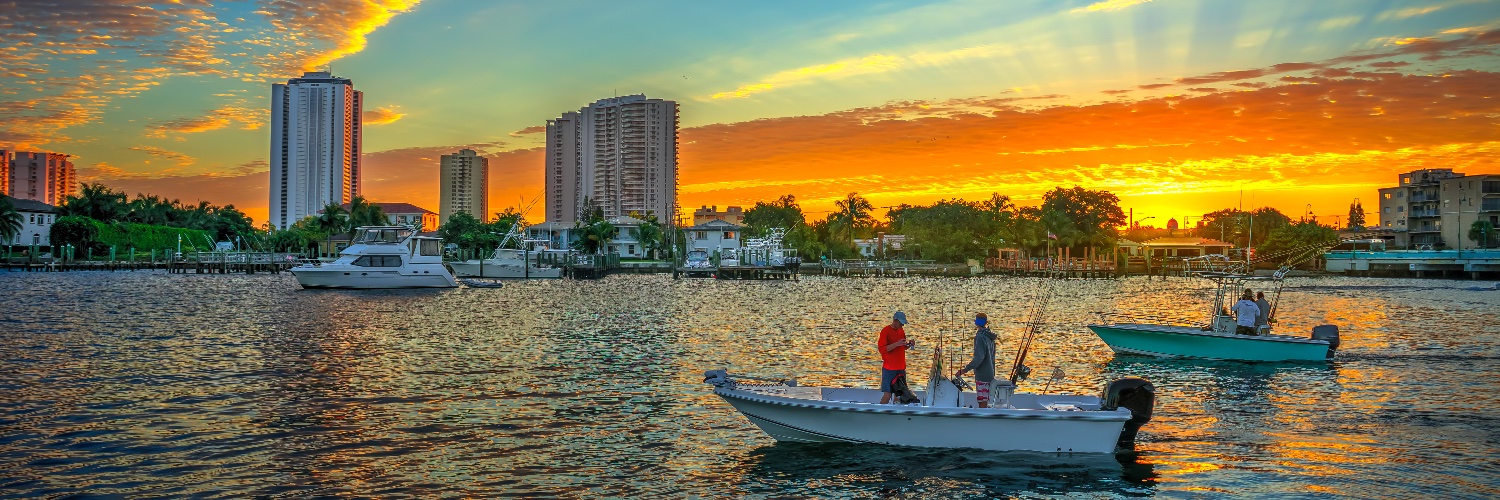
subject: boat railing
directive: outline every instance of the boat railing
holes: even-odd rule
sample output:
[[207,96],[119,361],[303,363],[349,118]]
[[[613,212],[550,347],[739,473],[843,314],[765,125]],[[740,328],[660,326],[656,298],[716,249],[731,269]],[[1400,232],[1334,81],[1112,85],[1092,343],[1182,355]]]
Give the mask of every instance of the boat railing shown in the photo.
[[1114,312],[1100,311],[1095,313],[1098,317],[1101,324],[1109,325],[1122,324],[1147,324],[1188,327],[1201,327],[1205,326],[1202,321],[1195,320],[1183,315],[1142,312]]

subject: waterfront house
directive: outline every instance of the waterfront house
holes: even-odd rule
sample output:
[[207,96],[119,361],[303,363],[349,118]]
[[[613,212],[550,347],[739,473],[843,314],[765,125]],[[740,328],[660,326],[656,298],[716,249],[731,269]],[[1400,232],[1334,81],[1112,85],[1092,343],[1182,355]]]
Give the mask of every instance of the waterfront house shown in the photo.
[[[436,231],[439,226],[439,214],[408,203],[382,203],[371,202],[370,205],[379,207],[386,216],[390,224],[404,226],[415,226],[419,232]],[[351,204],[345,202],[342,206],[346,212],[351,208]],[[481,218],[481,214],[471,214]]]
[[529,240],[540,240],[547,249],[560,250],[566,250],[571,249],[574,242],[578,237],[579,232],[576,227],[576,223],[551,221],[525,227],[525,238]]
[[1145,241],[1141,244],[1149,256],[1156,259],[1176,259],[1214,254],[1227,256],[1233,245],[1229,243],[1209,238],[1195,237],[1160,237]]
[[725,249],[736,249],[740,247],[742,226],[721,220],[714,219],[685,229],[688,240],[687,250],[702,249],[707,251],[711,254],[721,253]]
[[853,239],[854,244],[860,255],[866,258],[887,258],[899,253],[903,249],[906,237],[902,235],[890,235],[882,233],[875,238],[865,239]]
[[50,230],[57,217],[56,207],[39,201],[10,197],[10,201],[22,217],[20,232],[10,241],[3,242],[9,246],[15,246],[28,247],[33,245],[47,248],[50,252]]
[[615,237],[608,243],[609,251],[618,255],[623,258],[633,258],[637,259],[645,257],[645,250],[640,241],[640,228],[645,221],[629,216],[618,216],[606,220],[615,228]]

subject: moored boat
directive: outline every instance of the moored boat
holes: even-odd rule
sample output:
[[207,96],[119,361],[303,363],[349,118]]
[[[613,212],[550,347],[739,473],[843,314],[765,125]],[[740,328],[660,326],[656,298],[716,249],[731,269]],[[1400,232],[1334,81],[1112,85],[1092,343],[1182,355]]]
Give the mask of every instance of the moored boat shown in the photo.
[[454,274],[459,277],[499,278],[508,279],[549,279],[562,278],[563,268],[541,263],[541,256],[546,250],[540,247],[546,240],[526,240],[521,237],[521,226],[515,223],[505,235],[491,256],[484,259],[475,259],[450,263]]
[[442,263],[441,239],[417,235],[413,228],[397,226],[365,226],[354,229],[351,245],[342,251],[338,259],[330,263],[308,264],[295,267],[290,270],[303,288],[386,289],[395,288],[453,288],[458,284]]

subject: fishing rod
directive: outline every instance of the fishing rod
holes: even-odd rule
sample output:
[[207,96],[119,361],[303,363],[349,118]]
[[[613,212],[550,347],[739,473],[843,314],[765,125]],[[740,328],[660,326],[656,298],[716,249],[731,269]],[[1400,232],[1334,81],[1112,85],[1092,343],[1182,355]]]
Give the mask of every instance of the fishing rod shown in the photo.
[[1009,377],[1010,382],[1014,384],[1027,378],[1031,370],[1024,363],[1032,343],[1044,324],[1042,320],[1052,293],[1052,287],[1049,281],[1043,279],[1040,283],[1037,299],[1033,302],[1026,328],[1018,345],[1017,351]]

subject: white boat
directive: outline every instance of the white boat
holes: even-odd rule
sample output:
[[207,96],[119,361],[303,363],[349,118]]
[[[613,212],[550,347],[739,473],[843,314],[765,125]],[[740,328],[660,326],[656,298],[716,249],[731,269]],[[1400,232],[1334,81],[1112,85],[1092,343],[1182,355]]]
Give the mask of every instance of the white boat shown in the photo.
[[547,250],[543,245],[547,240],[526,240],[521,237],[521,227],[516,223],[504,236],[501,242],[490,258],[469,260],[451,263],[454,274],[460,277],[523,279],[540,278],[549,279],[563,277],[563,268],[542,264],[539,257]]
[[450,288],[458,286],[454,278],[442,263],[442,244],[439,238],[417,236],[413,228],[396,226],[366,226],[355,229],[352,244],[341,252],[339,259],[328,263],[299,265],[290,270],[303,288],[389,289],[394,288]]
[[915,391],[923,403],[901,404],[880,404],[881,392],[877,389],[797,386],[793,380],[777,384],[744,383],[721,370],[705,372],[705,381],[715,385],[714,392],[777,441],[812,443],[841,442],[941,448],[974,448],[997,451],[1067,452],[1076,453],[1114,453],[1119,445],[1130,446],[1139,427],[1149,421],[1155,389],[1143,379],[1127,378],[1114,382],[1106,389],[1112,396],[1108,402],[1094,396],[1080,395],[1014,393],[1014,384],[998,379],[992,389],[993,408],[975,408],[973,392],[961,392],[951,380],[929,385],[937,390]]

